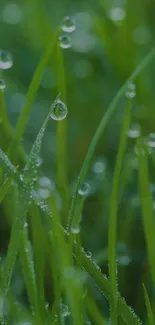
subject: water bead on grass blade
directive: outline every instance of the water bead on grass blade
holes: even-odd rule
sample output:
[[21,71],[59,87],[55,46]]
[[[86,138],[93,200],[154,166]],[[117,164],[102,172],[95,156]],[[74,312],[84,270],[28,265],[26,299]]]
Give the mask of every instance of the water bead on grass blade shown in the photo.
[[50,117],[54,120],[64,120],[62,119],[66,118],[68,111],[67,107],[62,101],[58,100],[56,104],[53,108],[52,113],[51,111],[51,115]]
[[0,50],[0,69],[4,70],[8,69],[12,67],[13,63],[12,55],[8,52],[3,50]]
[[83,183],[80,187],[78,191],[78,194],[82,196],[87,196],[89,194],[90,190],[90,185],[87,183]]
[[80,230],[80,228],[79,224],[75,224],[77,225],[72,225],[71,228],[71,232],[74,234],[79,234]]
[[91,259],[92,255],[93,254],[89,251],[87,251],[86,254],[87,257]]
[[151,135],[150,133],[147,139],[147,143],[149,147],[154,148],[155,148],[155,133],[151,133]]
[[0,79],[0,89],[3,90],[4,90],[6,86],[4,80],[2,79]]
[[127,133],[128,137],[131,138],[136,138],[140,136],[140,130],[141,132],[140,127],[140,125],[138,124],[135,124],[131,125]]
[[132,83],[130,83],[127,85],[127,89],[125,93],[125,94],[127,98],[131,98],[131,99],[135,97],[136,95],[136,85]]
[[59,43],[61,48],[66,49],[70,48],[72,44],[71,39],[70,37],[66,35],[63,35],[59,37]]
[[76,27],[76,24],[74,19],[72,18],[74,17],[67,16],[63,19],[61,27],[64,32],[66,32],[70,33],[74,31],[75,31]]

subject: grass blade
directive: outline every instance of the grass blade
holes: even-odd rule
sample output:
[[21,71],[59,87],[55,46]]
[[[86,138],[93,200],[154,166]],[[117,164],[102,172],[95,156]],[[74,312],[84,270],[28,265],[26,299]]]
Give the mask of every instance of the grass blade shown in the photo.
[[143,282],[143,288],[144,292],[145,300],[147,311],[149,323],[149,325],[153,325],[155,324],[154,321],[152,310],[151,304],[150,301],[147,290]]
[[117,325],[117,284],[116,275],[117,271],[116,258],[116,254],[117,232],[117,219],[118,199],[118,195],[120,175],[122,166],[123,158],[125,152],[127,140],[127,131],[129,127],[130,122],[131,110],[131,102],[130,98],[127,102],[127,106],[124,115],[124,119],[120,137],[120,142],[114,172],[112,188],[112,192],[110,202],[110,207],[109,228],[108,245],[109,267],[109,274],[111,285],[111,290],[113,294],[112,297],[113,295],[111,302],[111,321],[113,325]]
[[[57,171],[57,184],[60,195],[62,199],[63,211],[64,224],[66,224],[67,220],[68,212],[68,189],[67,178],[68,174],[67,167],[67,155],[68,157],[67,150],[67,120],[65,117],[65,119],[61,121],[57,121],[57,129],[56,140],[57,146],[56,144],[57,151],[56,155]],[[64,64],[64,60],[63,56],[62,49],[58,43],[57,48],[57,70],[58,88],[58,92],[60,92],[62,97],[62,102],[63,100],[66,105],[66,93]]]
[[124,94],[126,88],[128,83],[131,81],[135,80],[138,75],[142,72],[153,59],[155,56],[155,48],[153,48],[140,64],[139,64],[135,70],[131,75],[127,81],[121,88],[116,95],[109,106],[106,113],[101,120],[101,121],[94,135],[90,145],[86,156],[81,169],[77,182],[74,196],[71,203],[71,208],[69,218],[69,230],[70,230],[76,204],[77,204],[78,190],[80,186],[84,181],[87,173],[97,144],[100,139],[101,136],[105,130],[108,124],[115,112],[119,101]]
[[13,137],[12,141],[10,144],[8,152],[9,157],[11,157],[13,161],[15,160],[15,156],[17,152],[15,149],[18,145],[24,132],[25,127],[27,122],[30,111],[40,84],[41,79],[45,68],[50,58],[54,48],[59,32],[59,29],[55,34],[52,40],[48,45],[46,50],[41,59],[32,79],[31,83],[28,90],[26,103],[25,104],[22,110],[18,121],[16,127]]
[[144,232],[146,240],[148,254],[149,264],[150,266],[153,283],[154,289],[155,291],[155,268],[154,251],[155,239],[154,241],[155,227],[154,219],[153,206],[153,202],[151,193],[150,188],[149,178],[148,167],[148,163],[147,152],[146,148],[142,145],[141,138],[138,142],[138,148],[139,156],[138,154],[139,166],[138,170],[139,186],[139,190],[141,202],[141,206],[143,221]]

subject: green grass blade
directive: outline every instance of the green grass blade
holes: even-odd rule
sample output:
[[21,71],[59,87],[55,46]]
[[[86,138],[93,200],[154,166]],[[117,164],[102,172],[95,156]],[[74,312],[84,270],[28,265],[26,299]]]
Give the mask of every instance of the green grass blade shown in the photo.
[[[68,155],[67,152],[67,118],[65,118],[65,119],[61,121],[57,121],[56,145],[57,151],[56,155],[57,173],[57,185],[60,195],[62,199],[63,211],[62,210],[64,222],[65,225],[67,221],[68,211],[68,182],[67,177],[68,179],[67,160]],[[63,54],[62,49],[58,43],[57,48],[57,72],[58,92],[62,93],[61,94],[62,100],[66,105],[66,88],[64,62]]]
[[11,184],[12,180],[11,176],[9,176],[4,182],[1,187],[0,190],[0,204],[1,204],[5,196],[6,195],[9,188]]
[[23,178],[26,183],[26,187],[27,186],[29,191],[32,191],[33,189],[35,180],[36,180],[38,168],[38,163],[37,165],[38,158],[40,154],[42,142],[46,127],[48,122],[50,118],[51,113],[59,98],[59,94],[51,106],[50,110],[39,132],[33,145],[30,153],[28,159],[28,161],[24,169]]
[[138,142],[138,148],[139,154],[138,158],[139,162],[138,175],[139,181],[139,190],[141,202],[141,206],[143,221],[144,232],[146,240],[148,254],[149,264],[150,266],[153,283],[154,289],[155,291],[155,270],[154,249],[155,241],[154,237],[155,231],[155,226],[153,208],[153,202],[151,193],[149,180],[148,165],[147,151],[145,147],[141,144],[141,138]]
[[6,173],[7,171],[8,176],[12,176],[13,179],[17,181],[18,184],[20,181],[20,179],[15,167],[8,158],[6,154],[0,149],[0,164],[4,169],[5,167]]
[[126,88],[129,81],[133,81],[147,66],[153,59],[155,56],[155,48],[153,48],[140,64],[139,64],[135,70],[131,75],[127,81],[121,88],[116,95],[109,106],[106,113],[101,120],[101,121],[94,135],[90,145],[86,156],[81,169],[77,182],[75,192],[75,194],[72,200],[70,213],[69,218],[69,230],[71,225],[74,213],[75,207],[77,202],[77,198],[78,190],[80,186],[84,181],[87,173],[97,144],[101,136],[105,130],[107,126],[115,112],[119,101],[124,94]]
[[152,310],[152,309],[148,293],[146,288],[143,282],[143,288],[144,292],[145,300],[147,311],[149,323],[149,325],[153,325],[155,324],[154,321]]
[[[81,254],[82,264],[86,271],[92,279],[93,281],[106,298],[109,300],[111,299],[113,294],[111,291],[111,286],[110,282],[101,272],[98,268],[98,266],[91,260],[87,257],[83,250],[82,249]],[[142,324],[140,320],[130,307],[128,307],[126,303],[124,297],[123,299],[119,293],[117,293],[118,307],[118,313],[127,325],[140,325]]]
[[24,132],[25,128],[30,112],[33,103],[40,84],[41,79],[45,68],[49,60],[54,49],[55,45],[59,33],[59,29],[55,34],[52,40],[48,45],[46,50],[41,59],[32,79],[31,83],[28,90],[26,102],[22,110],[18,121],[16,127],[13,137],[12,141],[9,147],[8,154],[12,159],[14,161],[15,158],[17,145],[18,145]]
[[[4,97],[4,94],[2,90],[0,90],[0,120],[1,128],[3,129],[3,133],[7,139],[8,138],[11,136],[12,130],[10,126],[10,125],[7,113]],[[3,139],[3,143],[4,145],[4,141]]]
[[110,202],[110,210],[109,225],[108,248],[109,270],[109,274],[111,286],[112,294],[113,292],[111,303],[111,321],[113,325],[117,325],[117,282],[116,275],[117,271],[116,258],[116,254],[117,232],[117,217],[118,201],[119,183],[121,170],[123,161],[123,157],[125,152],[127,140],[127,131],[129,127],[130,123],[131,109],[131,102],[130,98],[127,102],[127,106],[124,114],[124,118],[120,137],[120,142],[114,172],[112,188],[112,192]]
[[84,300],[85,305],[89,315],[91,316],[89,317],[93,320],[94,324],[99,325],[106,325],[106,323],[98,307],[93,298],[89,295],[87,295]]

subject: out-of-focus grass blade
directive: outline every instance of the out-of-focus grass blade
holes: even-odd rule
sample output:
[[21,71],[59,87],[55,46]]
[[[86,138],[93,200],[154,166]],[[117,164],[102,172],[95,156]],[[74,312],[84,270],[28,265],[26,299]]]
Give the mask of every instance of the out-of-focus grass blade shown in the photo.
[[22,136],[24,132],[25,128],[30,112],[31,108],[40,84],[41,79],[45,68],[50,58],[54,48],[57,39],[59,34],[59,30],[57,30],[52,40],[48,45],[43,55],[35,72],[28,90],[26,101],[26,102],[22,110],[18,121],[16,127],[15,131],[13,135],[12,141],[9,147],[8,154],[12,159],[12,161],[14,161],[17,154],[17,147],[20,142]]
[[0,204],[1,204],[4,198],[7,193],[8,190],[10,186],[12,181],[12,177],[10,175],[4,182],[1,187],[0,190]]
[[[12,133],[12,129],[11,129],[7,114],[7,112],[4,98],[4,94],[2,90],[0,90],[0,121],[1,127],[3,131],[3,133],[5,136],[5,140],[9,138],[10,138],[10,137]],[[3,146],[5,142],[4,139],[3,137],[3,139]]]
[[117,217],[118,201],[119,183],[121,170],[123,161],[123,157],[125,152],[127,141],[127,131],[129,127],[130,122],[131,110],[131,101],[129,98],[127,101],[127,106],[124,113],[124,117],[120,138],[120,142],[114,172],[113,178],[112,191],[110,202],[110,210],[109,225],[108,248],[109,270],[109,274],[111,286],[112,293],[113,293],[111,302],[111,321],[113,325],[117,325],[117,284],[116,275],[117,271],[116,260],[116,254],[117,232]]
[[[56,144],[57,151],[56,155],[57,173],[57,185],[62,199],[64,224],[67,222],[68,210],[69,205],[68,204],[68,184],[67,177],[68,179],[68,174],[67,165],[68,167],[67,159],[68,155],[67,154],[67,118],[65,118],[65,119],[61,121],[57,121],[57,133],[56,140],[57,146]],[[67,105],[66,100],[66,86],[65,77],[64,60],[63,56],[62,49],[58,43],[57,48],[57,72],[58,88],[58,92],[60,92],[62,97],[62,101]]]
[[87,295],[84,300],[85,305],[89,315],[90,315],[90,317],[96,325],[106,325],[106,323],[98,307],[93,298],[89,295]]
[[143,221],[144,232],[147,246],[149,263],[154,287],[154,291],[155,289],[155,262],[154,257],[155,237],[154,238],[155,230],[155,226],[153,208],[153,202],[151,193],[149,180],[148,165],[147,150],[145,146],[142,143],[141,139],[140,138],[137,145],[138,153],[138,159],[139,163],[138,174],[139,182],[138,180],[139,186],[139,190],[141,202],[141,206]]
[[145,300],[147,311],[149,323],[149,325],[153,325],[155,324],[154,321],[152,310],[151,304],[150,301],[147,290],[143,282],[143,288],[144,292]]
[[135,70],[131,75],[127,81],[121,88],[116,95],[109,106],[106,112],[101,120],[89,147],[88,151],[82,166],[77,182],[74,196],[71,203],[71,207],[69,217],[69,229],[74,215],[76,205],[77,205],[78,194],[78,190],[80,186],[84,181],[87,173],[94,153],[98,142],[100,139],[108,124],[112,118],[116,110],[118,102],[124,94],[125,91],[128,83],[135,80],[138,75],[142,72],[153,59],[155,55],[155,48],[153,48],[140,64],[139,64]]

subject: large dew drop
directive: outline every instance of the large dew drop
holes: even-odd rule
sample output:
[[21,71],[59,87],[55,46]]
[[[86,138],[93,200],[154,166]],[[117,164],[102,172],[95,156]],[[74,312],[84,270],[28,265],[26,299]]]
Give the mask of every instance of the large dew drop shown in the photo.
[[74,234],[79,234],[80,230],[80,228],[79,224],[75,224],[77,225],[72,225],[71,228],[71,232]]
[[66,35],[63,35],[59,37],[59,43],[61,48],[66,49],[70,48],[72,44],[71,39],[70,37]]
[[90,190],[90,185],[87,183],[83,183],[80,187],[78,191],[78,194],[82,196],[87,196],[89,194]]
[[75,31],[76,27],[76,24],[74,19],[72,18],[74,17],[67,16],[63,19],[61,27],[64,32],[66,32],[70,33],[74,31]]
[[0,69],[4,70],[8,69],[12,67],[13,63],[12,55],[8,52],[3,50],[0,50]]
[[68,111],[67,107],[62,101],[58,100],[55,106],[54,106],[50,116],[53,120],[64,120],[62,119],[66,118]]
[[147,141],[148,146],[152,148],[155,148],[155,133],[150,133],[152,134],[149,134]]
[[125,94],[127,98],[131,98],[131,99],[135,97],[136,95],[136,85],[130,82],[127,86],[127,90],[126,90]]
[[4,90],[6,86],[4,80],[2,79],[0,79],[0,89],[3,90]]

